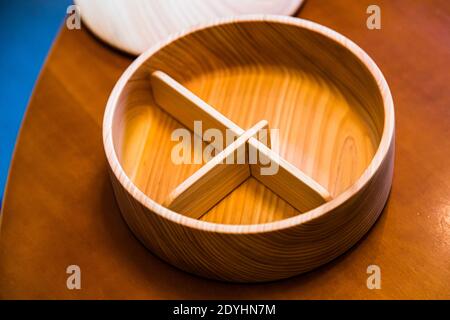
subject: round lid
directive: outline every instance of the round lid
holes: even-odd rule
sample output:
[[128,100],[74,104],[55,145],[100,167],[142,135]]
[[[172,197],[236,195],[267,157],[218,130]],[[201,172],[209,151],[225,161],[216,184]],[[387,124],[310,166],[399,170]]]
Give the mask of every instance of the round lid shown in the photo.
[[109,0],[106,5],[105,0],[75,0],[75,4],[78,5],[84,23],[99,37],[111,45],[132,54],[137,55],[143,52],[154,44],[162,40],[170,34],[209,20],[226,16],[249,14],[272,14],[289,15],[294,14],[304,0],[170,0]]

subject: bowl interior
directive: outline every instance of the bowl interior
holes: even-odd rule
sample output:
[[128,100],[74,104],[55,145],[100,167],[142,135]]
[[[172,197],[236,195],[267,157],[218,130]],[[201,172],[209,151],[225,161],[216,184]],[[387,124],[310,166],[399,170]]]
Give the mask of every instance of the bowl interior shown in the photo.
[[[150,79],[151,73],[156,70],[164,71],[240,126],[246,130],[264,118],[271,128],[279,129],[279,151],[282,156],[325,187],[334,198],[351,186],[369,165],[378,147],[383,130],[384,115],[382,98],[375,80],[361,61],[350,51],[330,38],[311,30],[287,23],[260,21],[242,21],[213,26],[181,37],[160,49],[148,58],[130,78],[120,96],[113,119],[113,140],[118,159],[126,173],[138,188],[158,203],[162,203],[174,188],[201,167],[201,164],[175,164],[171,159],[171,150],[178,143],[171,140],[172,131],[183,126],[159,108],[154,101]],[[278,220],[301,214],[254,178],[250,178],[200,219],[212,222],[232,224],[256,224]]]

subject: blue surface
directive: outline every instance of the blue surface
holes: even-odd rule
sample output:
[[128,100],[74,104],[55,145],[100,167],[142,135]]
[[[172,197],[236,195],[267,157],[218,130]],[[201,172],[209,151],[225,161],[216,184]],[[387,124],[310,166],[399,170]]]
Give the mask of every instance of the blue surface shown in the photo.
[[1,45],[0,56],[0,203],[3,196],[8,170],[18,131],[36,80],[52,42],[65,18],[67,7],[73,2],[69,0],[0,0],[0,41]]

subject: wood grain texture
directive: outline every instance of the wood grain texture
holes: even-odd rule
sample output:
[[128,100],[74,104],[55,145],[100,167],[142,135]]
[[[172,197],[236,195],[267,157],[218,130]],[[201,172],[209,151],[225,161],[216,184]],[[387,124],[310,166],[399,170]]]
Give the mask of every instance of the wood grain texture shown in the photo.
[[[278,154],[278,150],[272,150],[250,134],[248,141],[248,150],[247,155],[251,155],[252,161],[246,162],[251,164],[251,174],[272,191],[299,211],[304,212],[315,208],[330,200],[331,196],[325,188],[284,159]],[[228,143],[230,132],[232,137],[239,137],[245,134],[243,129],[215,109],[165,73],[160,71],[156,71],[151,74],[153,96],[157,105],[178,121],[195,133],[195,121],[201,122],[202,130],[219,130],[223,137],[220,149]],[[197,199],[196,204],[192,203],[193,207],[185,208],[191,210],[195,209],[200,210],[193,217],[202,216],[205,212],[201,210]],[[225,195],[231,193],[230,188],[226,188],[213,199],[214,204]],[[235,216],[234,220],[240,220],[240,216],[247,213],[237,212],[230,212]],[[235,181],[228,186],[238,187],[243,181]],[[245,170],[240,169],[241,174],[237,174],[236,178],[245,176]],[[204,204],[204,208],[212,209],[210,202]],[[181,213],[185,211],[173,210],[180,207],[176,205],[170,209]],[[183,204],[190,201],[183,198]],[[224,172],[232,173],[232,169]],[[173,199],[173,193],[168,197]],[[213,170],[211,166],[206,170]],[[270,139],[265,138],[268,144]],[[199,196],[198,191],[194,195]],[[187,186],[183,181],[182,185]],[[167,203],[172,203],[172,199]],[[238,100],[237,105],[241,104]],[[184,195],[189,195],[189,192]]]
[[[324,266],[296,277],[264,284],[235,284],[212,281],[183,272],[160,260],[137,241],[121,217],[109,181],[101,136],[101,127],[105,103],[116,81],[132,60],[105,46],[85,29],[72,32],[63,27],[44,65],[29,105],[16,146],[2,207],[0,239],[0,298],[5,299],[212,299],[450,299],[450,277],[450,227],[449,220],[450,169],[447,164],[450,153],[450,141],[444,138],[450,133],[449,111],[450,97],[446,89],[450,79],[450,68],[448,21],[450,3],[445,0],[415,1],[376,1],[382,9],[382,30],[371,31],[365,27],[366,9],[373,1],[333,0],[306,1],[300,15],[335,29],[361,45],[375,60],[387,78],[395,99],[396,127],[395,172],[391,194],[380,218],[364,239],[343,255]],[[75,263],[82,267],[82,290],[66,290],[67,266]],[[382,290],[368,290],[366,268],[372,264],[380,266],[382,274]],[[270,197],[270,191],[253,178],[240,188]],[[266,210],[260,211],[274,221],[279,212],[259,197],[253,196]],[[232,217],[221,214],[231,208],[222,202],[214,213],[226,223],[232,222]],[[261,217],[249,215],[236,223],[256,223]],[[296,214],[287,204],[282,212]],[[236,202],[235,211],[247,205]]]
[[226,129],[230,130],[233,135],[237,137],[243,134],[244,130],[237,125],[193,93],[164,72],[156,71],[152,73],[151,79],[153,96],[156,103],[173,118],[181,123],[190,130],[194,132],[194,121],[202,121],[202,130],[205,131],[209,129],[216,129],[221,131],[223,136],[227,136]]
[[[103,128],[104,144],[116,197],[124,218],[137,237],[158,256],[184,270],[211,278],[239,282],[256,282],[280,279],[310,270],[329,261],[346,250],[363,236],[376,220],[385,204],[392,180],[394,133],[394,112],[392,98],[384,77],[371,59],[357,46],[332,30],[305,20],[276,16],[249,16],[227,19],[194,29],[142,54],[124,73],[113,90],[106,108]],[[156,70],[169,74],[194,92],[210,90],[206,101],[216,98],[219,111],[239,125],[265,112],[285,136],[301,137],[302,119],[309,125],[301,138],[313,147],[312,166],[323,176],[332,178],[334,169],[326,164],[331,162],[338,171],[335,177],[326,182],[336,195],[330,201],[317,207],[297,216],[276,221],[262,221],[248,225],[223,224],[193,219],[164,207],[135,180],[131,180],[126,168],[144,164],[140,170],[148,179],[152,172],[146,164],[158,161],[150,150],[169,147],[161,134],[154,145],[150,135],[132,136],[126,134],[142,123],[127,123],[130,114],[136,115],[135,100],[151,109],[155,108],[155,100],[134,87],[148,85],[150,77],[157,86],[153,91],[160,104],[170,103],[170,80],[154,74]],[[180,119],[186,114],[188,124],[198,119],[198,114],[210,107],[178,85],[174,85],[173,100],[168,112]],[[271,188],[282,195],[292,189],[295,166],[281,159],[284,167],[279,177],[268,181]],[[246,211],[261,216],[258,204],[241,192],[241,197],[233,200],[247,204]],[[291,205],[310,200],[306,188],[289,192]],[[310,152],[307,148],[297,149],[284,138],[281,143],[280,157],[285,157],[288,150],[293,149],[304,155]],[[212,202],[206,201],[203,208],[200,199],[189,208],[189,203],[182,198],[179,209],[208,209]],[[146,151],[137,153],[139,157],[123,159],[130,146],[139,145]],[[156,134],[166,131],[164,122],[153,122]],[[238,215],[240,221],[245,214],[229,208],[227,215]],[[184,61],[175,60],[187,49],[191,53]],[[221,123],[218,117],[209,116],[207,123]],[[203,79],[201,90],[195,88],[196,79]],[[230,196],[221,201],[234,207]],[[174,175],[161,163],[167,176]],[[265,176],[257,175],[257,179],[266,182]],[[324,139],[331,133],[334,139]],[[210,163],[205,170],[215,167]],[[299,88],[292,84],[303,83]]]
[[200,0],[108,0],[107,6],[103,0],[74,0],[75,4],[79,6],[84,23],[97,35],[102,39],[113,46],[132,54],[139,54],[159,42],[164,40],[169,35],[181,31],[198,24],[207,22],[215,18],[245,14],[269,14],[292,15],[301,5],[304,0],[282,0],[272,1],[250,0],[222,0],[218,1]]
[[[235,141],[229,145],[200,169],[181,184],[170,194],[168,200],[163,204],[173,211],[195,218],[199,218],[213,207],[246,180],[250,177],[250,168],[248,164],[248,140],[256,135],[259,131],[268,127],[267,121],[263,120],[245,132]],[[243,164],[237,159],[244,159]]]
[[[268,159],[278,170],[276,174],[264,174],[264,168],[268,167],[259,163],[255,164],[251,164],[251,175],[285,201],[301,212],[305,212],[313,209],[327,202],[333,200],[327,190],[313,179],[304,173],[296,167],[285,160],[272,150],[263,145],[258,141],[250,139],[249,144],[250,152],[258,153],[259,156]],[[267,163],[266,159],[263,163]]]

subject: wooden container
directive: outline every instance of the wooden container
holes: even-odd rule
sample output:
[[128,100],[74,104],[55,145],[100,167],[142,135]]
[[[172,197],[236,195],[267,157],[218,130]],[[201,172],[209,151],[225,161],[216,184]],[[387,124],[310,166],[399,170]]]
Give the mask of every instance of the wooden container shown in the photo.
[[293,15],[302,4],[304,0],[280,0],[272,1],[250,0],[222,0],[218,1],[204,0],[135,0],[131,1],[121,0],[108,0],[106,6],[104,0],[74,0],[83,19],[83,23],[95,34],[110,45],[134,55],[140,54],[155,44],[173,33],[210,20],[230,16],[237,16],[252,13],[286,15]]
[[[318,24],[296,18],[258,15],[220,20],[175,36],[145,52],[135,60],[118,81],[109,99],[105,112],[103,132],[105,148],[116,198],[126,222],[143,244],[160,257],[179,268],[205,277],[229,281],[248,282],[267,281],[289,277],[312,269],[332,260],[355,244],[370,228],[380,215],[388,196],[392,180],[394,152],[394,114],[392,98],[384,77],[370,57],[351,41],[339,34]],[[170,138],[175,129],[186,127],[193,130],[193,120],[201,120],[204,129],[215,128],[222,132],[227,129],[239,137],[207,163],[175,164],[171,155],[177,143]],[[226,164],[216,160],[226,159],[241,146],[245,146],[245,152],[258,151],[260,163]],[[266,127],[279,129],[279,151],[273,151],[254,135]],[[277,174],[262,175],[262,158],[278,165]]]

